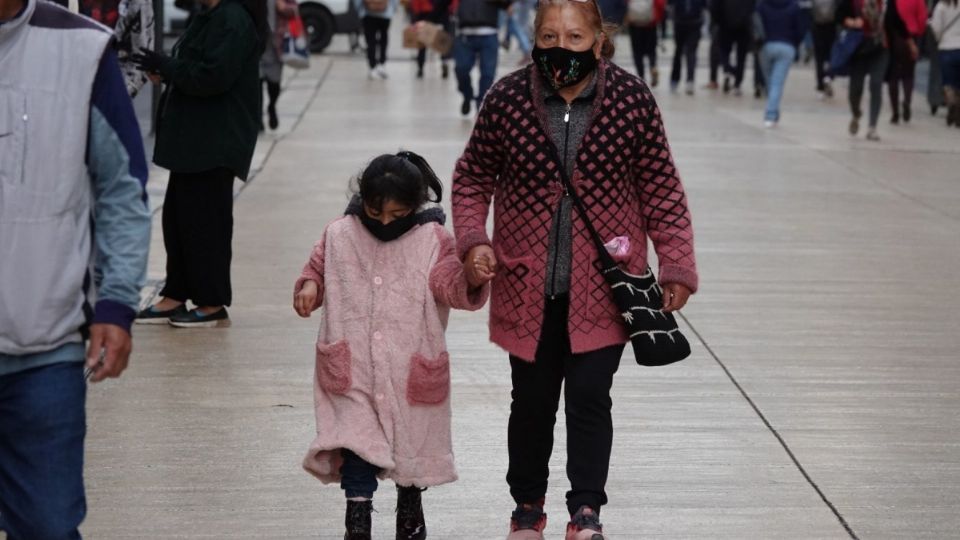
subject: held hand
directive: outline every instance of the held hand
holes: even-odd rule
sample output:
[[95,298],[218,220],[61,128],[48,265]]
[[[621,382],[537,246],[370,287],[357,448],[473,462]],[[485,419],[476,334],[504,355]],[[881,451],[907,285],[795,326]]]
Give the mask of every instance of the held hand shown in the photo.
[[[118,378],[127,367],[132,347],[132,340],[130,334],[124,329],[117,325],[100,323],[91,325],[89,343],[87,352],[86,367],[92,371],[91,382],[96,383],[108,378]],[[102,363],[100,359],[102,353],[103,355]]]
[[140,53],[129,56],[131,61],[138,69],[147,73],[159,73],[160,69],[171,59],[168,56],[148,49],[142,49]]
[[487,245],[478,245],[471,249],[468,253],[464,261],[464,270],[468,283],[475,288],[483,285],[490,281],[495,277],[497,268],[497,259],[491,246]]
[[859,17],[855,17],[853,18],[846,18],[844,21],[844,26],[851,29],[862,29],[864,25],[863,19]]
[[315,305],[318,293],[318,284],[312,280],[306,280],[303,284],[300,290],[294,294],[294,299],[293,306],[298,315],[304,318],[309,318]]
[[684,285],[676,283],[671,283],[663,286],[663,311],[668,312],[673,312],[682,309],[688,301],[691,291]]

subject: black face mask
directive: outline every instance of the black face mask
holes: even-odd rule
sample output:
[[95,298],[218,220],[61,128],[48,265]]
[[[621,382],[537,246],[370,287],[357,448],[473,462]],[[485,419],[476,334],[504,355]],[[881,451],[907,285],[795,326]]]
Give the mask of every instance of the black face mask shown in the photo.
[[598,62],[592,47],[587,50],[578,52],[560,47],[554,47],[546,49],[535,47],[532,52],[532,57],[537,68],[544,77],[555,90],[574,85],[580,82],[596,69]]
[[365,211],[361,210],[359,217],[361,222],[372,235],[383,242],[388,242],[396,239],[403,235],[414,227],[417,223],[416,212],[411,212],[406,216],[396,219],[385,225],[379,221],[368,216]]

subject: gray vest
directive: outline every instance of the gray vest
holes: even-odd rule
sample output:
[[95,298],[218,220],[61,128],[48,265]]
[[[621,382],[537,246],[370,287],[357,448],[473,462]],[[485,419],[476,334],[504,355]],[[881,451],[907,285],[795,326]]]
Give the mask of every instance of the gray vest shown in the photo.
[[82,338],[78,330],[88,322],[92,297],[92,186],[85,162],[92,88],[99,64],[111,36],[107,28],[46,1],[28,0],[23,15],[0,26],[0,354],[19,355],[49,351]]

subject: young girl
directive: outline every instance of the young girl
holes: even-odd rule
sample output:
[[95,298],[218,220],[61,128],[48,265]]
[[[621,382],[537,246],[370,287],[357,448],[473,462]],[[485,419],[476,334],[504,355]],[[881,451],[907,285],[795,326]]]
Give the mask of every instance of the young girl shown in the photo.
[[370,539],[372,500],[378,477],[392,479],[398,487],[396,539],[427,538],[420,496],[422,489],[457,480],[451,442],[449,361],[444,335],[450,308],[476,310],[482,307],[489,295],[489,273],[468,283],[451,234],[443,226],[446,217],[440,207],[425,204],[442,200],[442,185],[426,161],[412,152],[376,157],[358,179],[358,190],[343,215],[327,226],[295,285],[294,308],[302,318],[324,305],[316,348],[315,401],[317,433],[302,466],[324,483],[340,482],[347,499],[345,540]]

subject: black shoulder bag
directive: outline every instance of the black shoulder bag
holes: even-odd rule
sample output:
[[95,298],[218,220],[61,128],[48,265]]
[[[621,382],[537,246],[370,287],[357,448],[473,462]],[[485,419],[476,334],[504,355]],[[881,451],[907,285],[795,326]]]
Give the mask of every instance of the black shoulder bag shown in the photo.
[[663,292],[649,266],[641,277],[622,271],[608,252],[601,238],[593,226],[582,201],[567,178],[565,172],[561,168],[561,176],[571,198],[594,241],[602,267],[600,271],[612,291],[615,303],[620,313],[633,347],[636,361],[640,366],[663,366],[685,359],[691,352],[688,341],[679,329],[674,314],[662,311]]

